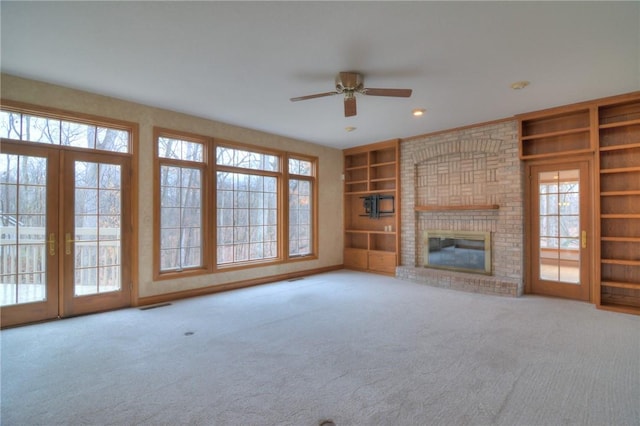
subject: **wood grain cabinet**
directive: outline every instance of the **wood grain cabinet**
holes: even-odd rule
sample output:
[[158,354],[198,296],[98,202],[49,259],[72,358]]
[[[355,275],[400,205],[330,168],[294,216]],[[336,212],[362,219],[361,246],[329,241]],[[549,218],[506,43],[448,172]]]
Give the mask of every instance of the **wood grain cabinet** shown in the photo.
[[344,267],[390,275],[395,275],[399,252],[399,212],[400,206],[399,193],[399,140],[393,140],[344,150],[344,238],[345,242],[344,253]]

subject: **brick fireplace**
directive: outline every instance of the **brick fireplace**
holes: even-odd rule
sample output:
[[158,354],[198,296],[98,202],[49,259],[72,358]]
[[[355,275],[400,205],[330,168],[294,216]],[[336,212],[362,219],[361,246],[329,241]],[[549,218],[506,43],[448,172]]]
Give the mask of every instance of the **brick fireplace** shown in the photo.
[[[517,120],[510,120],[405,140],[401,144],[400,166],[401,170],[401,259],[396,271],[397,278],[443,287],[475,292],[512,296],[522,295],[524,286],[523,246],[524,230],[524,210],[523,167],[518,156]],[[434,229],[448,231],[466,231],[491,233],[491,275],[482,275],[465,272],[432,269],[424,266],[425,248],[423,238],[425,231]]]

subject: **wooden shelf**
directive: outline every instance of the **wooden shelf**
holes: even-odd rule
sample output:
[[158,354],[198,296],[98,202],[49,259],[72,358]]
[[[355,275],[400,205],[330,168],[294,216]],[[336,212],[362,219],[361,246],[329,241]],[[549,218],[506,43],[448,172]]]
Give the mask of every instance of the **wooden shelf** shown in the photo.
[[640,237],[631,237],[626,236],[622,237],[606,236],[602,236],[600,241],[617,242],[640,242]]
[[563,151],[561,153],[555,152],[536,154],[524,154],[520,156],[521,159],[526,160],[538,159],[549,158],[557,158],[559,154],[566,155],[575,155],[585,153],[590,153],[594,151],[593,149],[589,148],[583,149]]
[[601,174],[618,173],[623,173],[636,172],[640,171],[640,166],[636,166],[637,167],[612,168],[610,169],[601,169],[600,172]]
[[633,119],[635,120],[631,120],[616,122],[604,124],[600,124],[598,129],[605,129],[619,127],[632,125],[636,124],[640,124],[640,119]]
[[620,150],[624,150],[636,148],[640,148],[640,142],[638,143],[624,144],[620,145],[604,146],[599,147],[599,150],[602,152]]
[[364,191],[353,191],[345,192],[345,195],[349,195],[352,196],[356,195],[363,196],[377,194],[395,194],[396,191],[394,187],[393,189],[368,190]]
[[371,164],[371,167],[376,167],[391,166],[395,166],[396,162],[394,161],[392,162],[387,162],[375,163]]
[[351,171],[356,170],[367,169],[367,165],[361,165],[359,166],[347,167],[346,166],[345,171]]
[[370,182],[384,182],[393,181],[397,180],[393,177],[389,178],[374,178],[370,179]]
[[636,195],[640,195],[640,190],[623,190],[619,191],[605,191],[600,193],[601,196],[619,196]]
[[640,219],[640,214],[632,214],[626,213],[624,214],[601,214],[600,218],[607,219]]
[[369,253],[380,253],[387,254],[391,253],[395,254],[395,251],[385,250],[375,249],[371,249],[370,248]]
[[598,306],[598,309],[617,312],[638,315],[640,315],[640,307],[636,307],[627,305],[616,304],[610,303],[603,303]]
[[478,210],[497,210],[501,207],[496,204],[491,204],[487,205],[483,204],[476,205],[421,205],[415,206],[415,211],[455,211]]
[[521,140],[526,141],[545,138],[568,135],[573,134],[589,132],[591,128],[587,127],[580,127],[582,128],[569,129],[557,131],[543,133],[530,135],[522,136]]
[[624,265],[631,266],[640,266],[640,260],[634,260],[612,259],[604,259],[604,258],[600,260],[602,264]]
[[346,234],[347,233],[351,233],[370,234],[391,235],[395,235],[395,231],[379,231],[375,230],[355,229],[345,229]]
[[605,281],[601,282],[602,287],[603,286],[618,288],[633,289],[640,289],[640,282],[638,283],[628,283],[618,282],[608,281]]

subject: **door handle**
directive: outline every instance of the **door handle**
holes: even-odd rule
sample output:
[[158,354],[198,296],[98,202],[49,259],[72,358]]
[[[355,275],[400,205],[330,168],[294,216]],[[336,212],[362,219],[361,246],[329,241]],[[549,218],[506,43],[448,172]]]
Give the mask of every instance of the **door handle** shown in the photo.
[[587,233],[586,231],[582,231],[581,237],[582,243],[582,248],[585,249],[587,248]]
[[55,233],[50,233],[48,242],[49,246],[49,253],[51,256],[55,256],[55,241],[56,243],[55,237]]
[[71,254],[71,243],[72,243],[76,240],[71,239],[71,233],[66,233],[65,236],[65,254],[67,255]]

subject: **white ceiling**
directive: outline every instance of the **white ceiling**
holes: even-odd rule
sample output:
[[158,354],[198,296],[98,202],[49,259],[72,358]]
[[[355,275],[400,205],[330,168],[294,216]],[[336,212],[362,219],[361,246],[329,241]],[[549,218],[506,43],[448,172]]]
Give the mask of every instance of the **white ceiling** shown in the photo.
[[[338,148],[344,148],[397,137],[407,137],[511,116],[518,113],[633,91],[640,90],[640,2],[153,2],[1,2],[1,70],[5,73],[45,81]],[[358,116],[345,119],[340,95],[292,103],[288,98],[334,90],[334,75],[339,71],[361,71],[367,88],[413,88],[412,98],[358,97]],[[531,86],[519,91],[510,89],[511,82],[529,80]],[[428,111],[422,119],[410,116],[411,109],[420,107]],[[348,125],[358,128],[349,134],[344,130]]]

